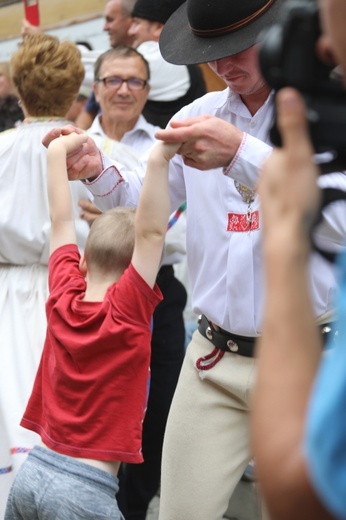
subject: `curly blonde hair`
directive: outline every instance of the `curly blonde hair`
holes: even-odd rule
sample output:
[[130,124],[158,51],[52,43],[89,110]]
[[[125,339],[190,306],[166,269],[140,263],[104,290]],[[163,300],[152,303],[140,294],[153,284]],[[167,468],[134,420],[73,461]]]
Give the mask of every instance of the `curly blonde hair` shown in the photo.
[[5,77],[7,80],[9,84],[9,90],[8,94],[16,94],[15,87],[14,87],[10,72],[10,67],[9,62],[7,62],[3,61],[5,62],[0,62],[0,75]]
[[55,116],[64,117],[78,92],[85,73],[80,52],[74,43],[67,41],[61,43],[57,37],[43,34],[26,35],[20,47],[11,57],[10,64],[12,80],[29,115],[34,116]]

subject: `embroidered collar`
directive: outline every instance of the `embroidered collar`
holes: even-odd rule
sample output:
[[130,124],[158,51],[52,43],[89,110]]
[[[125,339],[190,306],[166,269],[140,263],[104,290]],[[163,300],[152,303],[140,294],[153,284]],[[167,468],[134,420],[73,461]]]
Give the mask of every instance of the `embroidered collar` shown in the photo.
[[29,124],[41,122],[55,122],[53,123],[62,122],[66,122],[67,124],[67,120],[64,118],[62,118],[49,116],[47,117],[26,117],[22,122],[22,124]]

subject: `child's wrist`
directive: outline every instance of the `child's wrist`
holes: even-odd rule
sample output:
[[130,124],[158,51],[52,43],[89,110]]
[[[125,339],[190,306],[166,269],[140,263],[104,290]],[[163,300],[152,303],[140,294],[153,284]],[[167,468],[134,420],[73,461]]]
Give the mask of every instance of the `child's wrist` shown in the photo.
[[153,167],[159,168],[163,168],[167,166],[169,162],[162,154],[154,154],[150,156],[148,162],[148,166]]

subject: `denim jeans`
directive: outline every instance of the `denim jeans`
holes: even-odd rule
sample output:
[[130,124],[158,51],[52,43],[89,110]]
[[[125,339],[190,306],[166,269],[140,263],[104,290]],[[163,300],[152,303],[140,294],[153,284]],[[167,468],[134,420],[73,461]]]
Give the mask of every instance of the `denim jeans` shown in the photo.
[[118,508],[115,496],[118,491],[118,479],[107,472],[42,447],[36,446],[29,454],[26,460],[19,470],[10,492],[4,520],[102,520],[125,520]]

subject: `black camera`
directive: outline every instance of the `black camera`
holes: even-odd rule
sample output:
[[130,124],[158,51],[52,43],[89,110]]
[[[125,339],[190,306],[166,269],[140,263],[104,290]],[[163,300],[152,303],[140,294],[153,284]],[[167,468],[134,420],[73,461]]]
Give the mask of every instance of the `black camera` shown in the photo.
[[[262,74],[268,84],[276,91],[287,86],[293,87],[300,91],[306,101],[309,127],[313,144],[316,152],[332,151],[338,163],[346,167],[346,92],[343,86],[340,75],[333,73],[333,68],[326,65],[319,60],[316,54],[316,43],[320,35],[320,27],[318,7],[315,0],[287,0],[281,21],[274,25],[262,35],[261,44],[259,52],[259,61]],[[281,139],[275,121],[270,132],[270,137],[273,144],[281,147]]]

